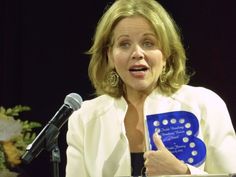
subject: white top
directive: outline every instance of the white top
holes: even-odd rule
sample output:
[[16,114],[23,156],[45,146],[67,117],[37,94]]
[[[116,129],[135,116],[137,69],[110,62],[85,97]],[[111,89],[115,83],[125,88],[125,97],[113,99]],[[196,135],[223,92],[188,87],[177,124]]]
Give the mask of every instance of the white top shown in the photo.
[[[100,177],[127,176],[131,176],[131,166],[129,146],[125,131],[124,120],[128,106],[124,98],[116,99],[107,95],[103,95],[91,100],[84,101],[80,109],[72,114],[68,121],[67,144],[68,142],[67,155],[66,177],[78,177],[78,175],[84,177]],[[169,97],[162,95],[155,90],[146,98],[144,106],[144,118],[146,121],[146,116],[154,114],[159,114],[177,111],[184,111],[192,113],[197,119],[199,124],[199,131],[197,137],[204,142],[206,149],[206,157],[204,161],[200,166],[196,167],[188,164],[191,174],[201,174],[208,173],[213,174],[236,173],[236,138],[232,123],[226,106],[223,100],[216,94],[210,90],[200,87],[196,87],[183,85],[176,93]]]

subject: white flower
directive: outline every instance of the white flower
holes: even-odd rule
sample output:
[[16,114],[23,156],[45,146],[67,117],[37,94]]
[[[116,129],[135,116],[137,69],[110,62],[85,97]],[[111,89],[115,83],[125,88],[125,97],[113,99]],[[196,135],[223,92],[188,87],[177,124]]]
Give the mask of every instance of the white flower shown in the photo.
[[8,119],[2,117],[0,113],[0,141],[7,141],[14,137],[18,136],[20,135],[22,130],[22,126],[20,122],[21,121],[18,121],[11,117],[6,118]]
[[6,171],[1,171],[0,174],[1,177],[16,177],[20,174],[14,172]]

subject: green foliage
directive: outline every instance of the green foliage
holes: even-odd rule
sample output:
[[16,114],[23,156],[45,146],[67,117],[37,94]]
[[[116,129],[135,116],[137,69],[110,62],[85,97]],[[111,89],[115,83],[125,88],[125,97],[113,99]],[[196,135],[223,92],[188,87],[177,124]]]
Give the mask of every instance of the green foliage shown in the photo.
[[0,113],[7,116],[8,117],[15,117],[20,115],[18,114],[25,111],[29,111],[32,109],[28,106],[16,105],[15,107],[11,108],[9,108],[5,109],[5,108],[1,106],[0,109]]
[[[7,108],[7,109],[1,106],[0,109],[0,121],[3,121],[5,124],[6,122],[11,126],[15,122],[19,122],[20,124],[20,134],[14,135],[16,136],[11,136],[10,140],[6,140],[11,142],[13,146],[17,149],[17,154],[21,155],[25,152],[27,145],[28,145],[34,140],[36,136],[36,132],[34,132],[34,129],[42,126],[39,122],[24,120],[24,121],[19,118],[20,113],[25,111],[29,111],[32,109],[31,108],[27,106],[18,105],[12,108]],[[0,141],[0,172],[5,170],[6,171],[10,171],[6,168],[8,168],[11,162],[9,162],[6,153],[7,155],[7,149],[4,149],[4,141]],[[1,128],[0,126],[0,132],[9,132],[5,130],[12,128],[10,127],[6,127],[2,126]]]

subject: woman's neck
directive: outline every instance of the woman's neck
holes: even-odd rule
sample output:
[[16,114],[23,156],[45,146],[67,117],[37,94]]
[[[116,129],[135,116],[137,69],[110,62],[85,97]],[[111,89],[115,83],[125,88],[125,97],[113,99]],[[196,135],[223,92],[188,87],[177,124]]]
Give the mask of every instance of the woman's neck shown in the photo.
[[128,104],[131,104],[136,107],[143,106],[144,102],[148,95],[152,92],[154,88],[152,88],[144,90],[136,90],[132,88],[125,86],[124,87],[124,96]]
[[132,93],[127,93],[125,96],[125,98],[128,104],[130,105],[130,104],[137,108],[141,106],[143,106],[144,103],[147,96],[147,94],[146,93],[134,92],[130,92]]

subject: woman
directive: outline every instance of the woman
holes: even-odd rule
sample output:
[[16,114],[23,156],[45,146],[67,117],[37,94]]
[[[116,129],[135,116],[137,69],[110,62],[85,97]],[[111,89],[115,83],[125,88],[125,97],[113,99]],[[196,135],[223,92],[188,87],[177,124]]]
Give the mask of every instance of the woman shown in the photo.
[[66,176],[71,177],[83,176],[102,177],[140,175],[165,175],[219,173],[233,173],[236,169],[236,138],[229,114],[224,102],[217,94],[205,88],[188,86],[189,78],[185,66],[186,58],[185,53],[176,24],[161,5],[154,0],[116,0],[107,10],[99,21],[92,46],[88,53],[92,55],[89,67],[89,76],[98,96],[92,100],[84,101],[80,110],[75,112],[70,118],[68,124],[67,143],[68,141]]

